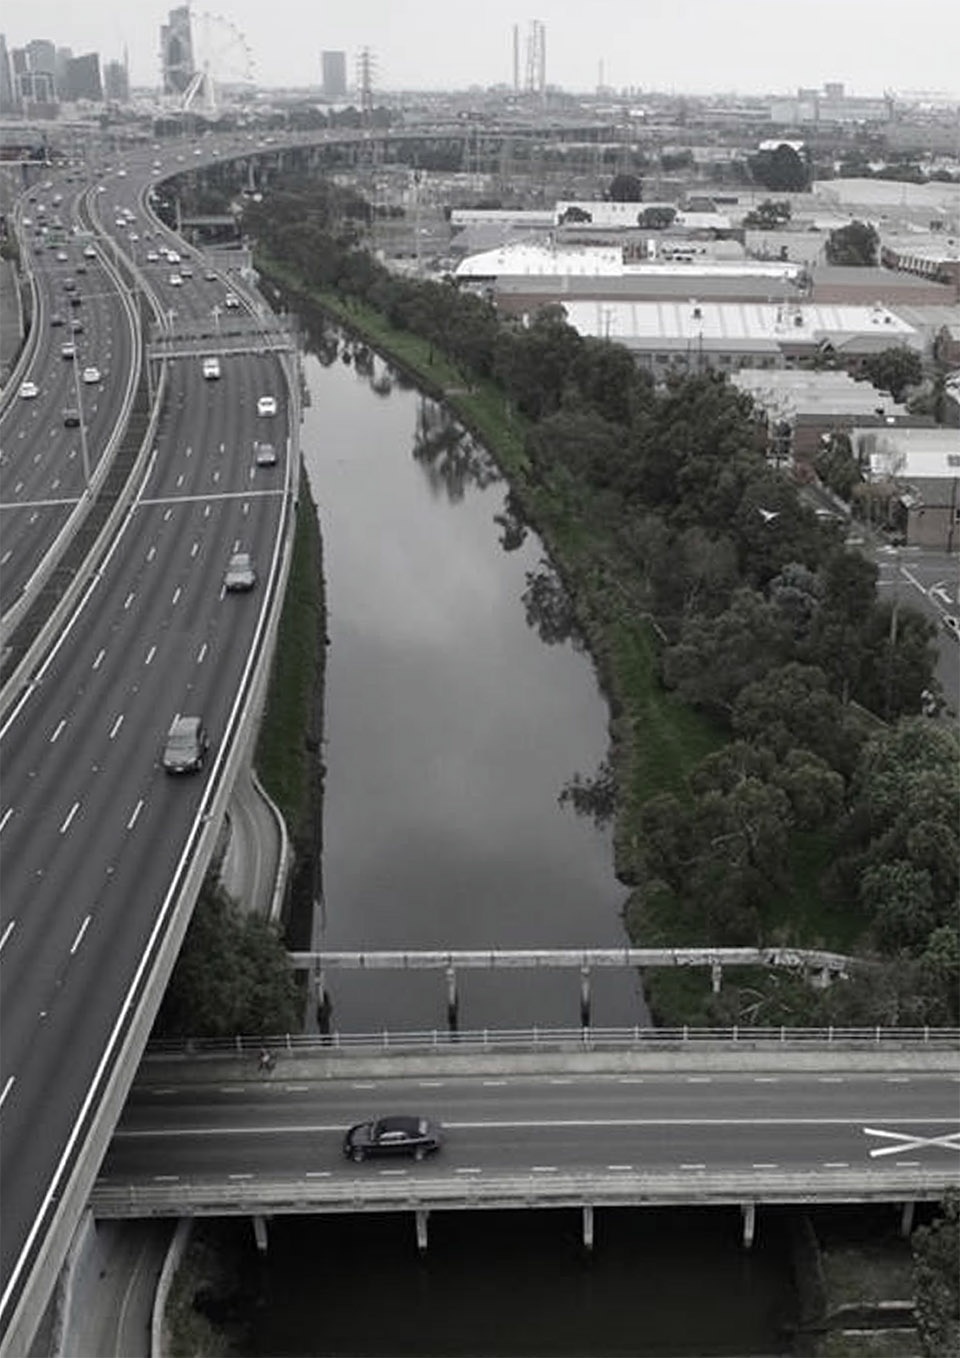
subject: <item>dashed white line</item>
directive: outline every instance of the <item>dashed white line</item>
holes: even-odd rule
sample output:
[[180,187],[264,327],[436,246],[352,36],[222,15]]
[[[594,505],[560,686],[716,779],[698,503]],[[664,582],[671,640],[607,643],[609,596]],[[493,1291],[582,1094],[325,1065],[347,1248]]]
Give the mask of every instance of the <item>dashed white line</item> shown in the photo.
[[176,487],[178,488],[183,485],[184,479],[184,474],[181,473],[177,478],[176,483]]
[[822,1076],[817,1078],[819,1083],[834,1083],[838,1084],[844,1082],[844,1077],[840,1076]]
[[199,543],[196,541],[194,541],[191,547],[190,554],[191,558],[195,558],[199,550]]
[[849,1168],[849,1162],[823,1162],[823,1168],[832,1169],[845,1169]]
[[60,828],[60,834],[66,833],[79,809],[80,805],[80,801],[75,801]]
[[554,1173],[558,1172],[558,1167],[551,1165],[534,1165],[530,1167],[532,1173]]
[[910,1082],[910,1077],[902,1075],[887,1076],[885,1082],[896,1084],[905,1084]]
[[779,1077],[773,1076],[757,1076],[753,1078],[755,1083],[779,1083]]
[[712,1082],[712,1077],[708,1076],[688,1076],[686,1082],[694,1084],[704,1084]]
[[407,1175],[407,1171],[404,1169],[380,1169],[379,1174],[384,1177],[403,1177]]
[[172,514],[172,508],[168,508],[164,514],[163,517],[164,522],[168,521]]
[[124,714],[120,714],[116,719],[109,733],[109,739],[113,740],[119,731],[124,721]]
[[423,1088],[439,1088],[443,1087],[444,1082],[440,1080],[420,1080],[418,1083],[418,1087]]
[[306,1178],[326,1178],[331,1177],[331,1171],[307,1171],[305,1175]]
[[152,545],[149,549],[147,553],[146,560],[148,563],[152,561],[156,554],[156,546]]
[[124,602],[123,607],[124,610],[128,610],[135,597],[135,592],[129,592]]
[[778,1168],[777,1163],[767,1162],[758,1162],[752,1164],[752,1168],[756,1170],[773,1170]]
[[4,1086],[2,1093],[0,1093],[0,1107],[1,1109],[11,1089],[15,1082],[15,1077],[10,1075]]
[[101,649],[95,659],[92,666],[93,670],[97,670],[100,666],[105,656],[105,649]]
[[250,1180],[254,1178],[253,1173],[232,1173],[227,1176],[232,1181],[239,1181]]
[[283,1086],[284,1092],[291,1093],[309,1092],[309,1085],[300,1085],[288,1084]]
[[506,1080],[484,1080],[482,1083],[483,1087],[490,1088],[502,1087],[506,1086],[507,1082]]
[[126,827],[128,831],[133,829],[142,810],[144,805],[144,799],[140,798],[128,822]]
[[692,1162],[688,1163],[680,1163],[680,1170],[702,1170],[706,1168],[705,1163],[699,1162]]
[[459,1167],[454,1170],[455,1174],[464,1175],[473,1175],[482,1173],[482,1169],[479,1167]]
[[91,916],[88,914],[83,921],[78,931],[70,950],[71,955],[75,954],[80,946],[91,921]]
[[372,1081],[364,1082],[357,1081],[355,1082],[351,1082],[351,1087],[355,1089],[372,1089],[376,1088],[376,1083]]
[[0,819],[0,831],[2,831],[8,821],[14,813],[14,809],[11,805],[4,813],[2,819]]
[[61,719],[50,737],[50,743],[55,743],[66,724],[66,719]]
[[15,920],[10,920],[4,931],[0,940],[0,951],[1,953],[11,933],[15,926],[16,922]]
[[147,653],[144,661],[145,665],[149,665],[152,661],[156,653],[156,645],[151,645]]
[[171,602],[175,606],[179,600],[181,596],[182,591],[181,587],[178,586],[174,592]]
[[202,664],[205,658],[208,648],[208,643],[204,642],[201,646],[197,656],[197,663]]
[[895,1164],[897,1168],[917,1168],[920,1166],[920,1162],[916,1161],[896,1161]]
[[606,1168],[610,1171],[627,1172],[633,1170],[633,1164],[608,1164]]
[[160,1174],[152,1176],[153,1182],[180,1182],[180,1176],[171,1174]]

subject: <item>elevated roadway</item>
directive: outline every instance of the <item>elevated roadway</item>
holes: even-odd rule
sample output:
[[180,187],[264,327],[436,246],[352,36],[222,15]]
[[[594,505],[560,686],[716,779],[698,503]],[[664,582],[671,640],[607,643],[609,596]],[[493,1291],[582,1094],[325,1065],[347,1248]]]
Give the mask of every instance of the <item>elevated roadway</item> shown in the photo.
[[[4,770],[0,814],[4,885],[0,914],[0,1111],[4,1228],[0,1241],[0,1320],[4,1352],[23,1352],[30,1331],[28,1312],[42,1306],[132,1077],[213,849],[251,718],[258,668],[264,664],[283,584],[296,484],[297,385],[288,346],[276,352],[248,353],[224,360],[219,382],[205,382],[199,361],[169,363],[163,403],[147,472],[95,573],[84,580],[76,606],[0,726],[0,754]],[[163,773],[159,758],[170,721],[177,712],[201,713],[212,735],[211,757],[204,773],[180,781]],[[260,581],[251,596],[225,595],[221,581],[229,555],[242,547],[255,555]],[[223,281],[198,279],[179,309],[198,321],[224,293]],[[279,455],[274,467],[257,467],[253,443],[269,436]],[[257,414],[257,398],[274,394],[279,412],[266,420]],[[171,285],[154,279],[161,306]]]
[[[861,1042],[689,1042],[648,1039],[619,1048],[599,1042],[590,1052],[562,1040],[550,1049],[493,1049],[468,1038],[465,1051],[410,1052],[397,1035],[390,1049],[292,1050],[266,1075],[253,1057],[150,1057],[144,1064],[106,1158],[90,1204],[98,1216],[437,1210],[456,1208],[718,1203],[905,1201],[939,1197],[960,1175],[960,1078],[955,1044],[871,1043],[866,1033]],[[350,1123],[392,1112],[423,1114],[444,1124],[442,1151],[424,1163],[371,1161],[358,1166],[342,1157],[341,1136]]]

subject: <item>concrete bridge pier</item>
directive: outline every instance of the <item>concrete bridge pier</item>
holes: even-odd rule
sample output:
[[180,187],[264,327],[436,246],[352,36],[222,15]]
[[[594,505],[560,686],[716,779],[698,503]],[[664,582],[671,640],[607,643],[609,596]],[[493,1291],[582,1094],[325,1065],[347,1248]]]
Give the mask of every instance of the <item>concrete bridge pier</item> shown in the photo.
[[415,1209],[416,1234],[418,1251],[422,1254],[426,1252],[428,1245],[428,1223],[429,1211],[425,1209]]
[[900,1233],[903,1238],[908,1238],[912,1232],[916,1205],[914,1200],[908,1200],[902,1204],[900,1228]]
[[711,963],[711,982],[713,994],[719,994],[722,986],[722,965],[718,962]]
[[592,1204],[585,1204],[582,1208],[582,1217],[583,1243],[585,1250],[592,1253],[594,1242],[594,1208]]
[[252,1219],[253,1223],[256,1245],[259,1253],[266,1254],[268,1249],[268,1237],[267,1218],[262,1215],[255,1215]]
[[580,970],[580,1023],[582,1029],[589,1029],[591,1025],[591,998],[590,969],[587,965],[583,965]]
[[743,1223],[743,1245],[745,1249],[751,1249],[755,1236],[756,1214],[756,1203],[743,1203],[741,1208]]
[[458,993],[456,971],[452,965],[446,968],[447,1000],[447,1020],[449,1032],[454,1033],[458,1032]]

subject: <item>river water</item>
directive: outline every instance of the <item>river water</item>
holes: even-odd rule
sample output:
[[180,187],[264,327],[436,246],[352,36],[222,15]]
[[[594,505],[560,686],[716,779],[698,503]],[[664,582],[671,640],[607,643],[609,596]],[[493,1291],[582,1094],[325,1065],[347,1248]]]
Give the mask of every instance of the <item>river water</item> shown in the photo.
[[[445,440],[437,457],[423,456],[422,424],[438,420],[436,409],[396,383],[381,360],[359,373],[349,345],[330,339],[323,362],[307,354],[303,451],[321,521],[329,618],[326,699],[323,944],[327,949],[622,946],[622,888],[613,877],[610,835],[557,800],[574,773],[593,774],[607,752],[607,713],[589,658],[568,641],[546,645],[523,607],[528,572],[537,570],[544,550],[533,535],[509,552],[502,547],[505,486],[470,440]],[[281,1355],[768,1355],[789,1352],[782,1329],[795,1309],[786,1226],[773,1211],[762,1218],[754,1250],[743,1252],[737,1211],[615,1210],[597,1212],[595,1251],[584,1254],[578,1213],[566,1211],[434,1213],[427,1253],[417,1254],[412,1214],[273,1218],[268,1254],[257,1258],[248,1225],[221,1223],[218,1253],[234,1250],[243,1282],[232,1310],[239,1351],[265,1358]],[[578,1024],[579,974],[468,974],[461,978],[461,1028]],[[332,1023],[342,1031],[445,1027],[444,976],[334,973]],[[642,998],[628,972],[595,973],[594,1024],[644,1023]]]
[[[528,621],[523,601],[528,575],[544,561],[543,544],[531,533],[512,551],[502,547],[506,487],[488,457],[467,436],[444,427],[441,410],[393,381],[385,364],[365,351],[362,373],[351,360],[352,348],[341,343],[333,363],[308,355],[303,365],[310,397],[302,429],[303,455],[321,519],[328,607],[323,879],[325,948],[329,950],[615,947],[627,944],[620,913],[626,891],[613,877],[611,834],[557,799],[574,774],[593,775],[607,752],[607,710],[589,657],[569,640],[547,645]],[[575,1026],[579,1021],[579,972],[462,973],[459,1027]],[[332,972],[333,1024],[342,1031],[444,1027],[446,1020],[445,974],[349,974]],[[634,978],[623,972],[593,973],[593,1023],[631,1025],[645,1018]],[[433,457],[424,456],[424,422],[429,422]]]

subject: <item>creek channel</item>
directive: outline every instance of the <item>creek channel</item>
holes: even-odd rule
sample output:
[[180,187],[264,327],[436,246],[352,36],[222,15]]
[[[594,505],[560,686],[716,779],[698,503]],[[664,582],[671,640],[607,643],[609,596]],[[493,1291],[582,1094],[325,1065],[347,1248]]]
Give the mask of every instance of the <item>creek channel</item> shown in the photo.
[[[529,575],[544,566],[545,550],[536,535],[504,527],[507,487],[489,456],[433,402],[401,383],[380,358],[342,338],[328,339],[322,356],[304,355],[308,399],[302,430],[303,456],[321,521],[329,637],[325,691],[323,906],[318,940],[327,951],[380,949],[615,948],[627,945],[620,912],[627,890],[613,876],[611,834],[558,798],[575,773],[593,777],[606,754],[608,712],[589,656],[570,639],[553,640],[552,622],[524,605]],[[459,973],[459,1028],[576,1027],[580,1020],[579,971],[522,970]],[[331,972],[327,978],[333,1006],[331,1025],[343,1032],[445,1028],[445,972]],[[592,971],[592,1024],[622,1027],[647,1021],[637,978],[621,969]]]
[[[542,567],[543,545],[503,522],[507,487],[484,452],[370,352],[329,333],[303,360],[308,396],[302,431],[303,454],[322,526],[329,637],[326,679],[322,945],[328,949],[624,946],[620,909],[626,892],[613,876],[610,834],[557,800],[573,774],[593,775],[607,752],[607,712],[589,657],[568,640],[544,644],[553,627],[524,604],[529,575]],[[273,1218],[268,1253],[258,1257],[247,1223],[208,1223],[216,1254],[233,1260],[237,1291],[209,1308],[245,1355],[359,1355],[768,1355],[789,1352],[787,1330],[796,1308],[787,1224],[775,1211],[767,1215],[753,1251],[742,1251],[737,1211],[608,1209],[597,1213],[597,1248],[586,1256],[575,1210],[434,1212],[427,1252],[418,1255],[411,1213]],[[444,973],[331,973],[332,1026],[343,1032],[445,1028]],[[579,972],[465,973],[461,978],[461,1030],[579,1024]],[[613,969],[594,973],[593,1024],[631,1025],[648,1021],[636,977]]]

